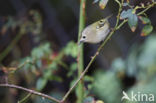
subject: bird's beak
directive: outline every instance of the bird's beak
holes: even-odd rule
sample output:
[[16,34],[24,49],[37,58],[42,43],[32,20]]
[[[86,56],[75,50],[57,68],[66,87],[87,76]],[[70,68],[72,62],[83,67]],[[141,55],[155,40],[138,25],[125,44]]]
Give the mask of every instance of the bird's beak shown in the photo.
[[80,40],[78,44],[79,45],[85,42],[83,41],[85,40]]

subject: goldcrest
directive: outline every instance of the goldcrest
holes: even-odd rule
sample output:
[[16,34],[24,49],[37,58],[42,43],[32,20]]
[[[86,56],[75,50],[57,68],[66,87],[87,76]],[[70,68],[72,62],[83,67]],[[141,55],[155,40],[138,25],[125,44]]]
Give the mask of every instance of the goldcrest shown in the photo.
[[81,38],[80,39],[79,44],[84,42],[89,43],[94,43],[92,44],[98,43],[104,40],[109,33],[110,31],[110,25],[108,19],[108,18],[111,16],[107,17],[96,22],[86,27],[82,32]]

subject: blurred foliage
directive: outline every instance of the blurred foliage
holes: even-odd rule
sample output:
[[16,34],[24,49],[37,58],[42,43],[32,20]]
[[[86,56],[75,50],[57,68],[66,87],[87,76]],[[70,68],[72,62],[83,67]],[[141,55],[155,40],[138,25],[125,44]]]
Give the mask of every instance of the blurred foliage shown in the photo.
[[26,17],[28,16],[21,18],[23,19],[18,19],[11,16],[8,16],[6,20],[4,21],[6,22],[3,26],[1,30],[2,35],[5,34],[8,29],[11,29],[13,32],[17,27],[21,27],[20,28],[19,32],[22,34],[28,33],[31,32],[34,34],[40,34],[42,29],[42,20],[41,16],[39,12],[35,10],[31,10],[27,13],[29,14],[27,15],[31,17]]
[[94,100],[96,99],[90,96],[89,96],[85,98],[83,102],[84,103],[105,103],[101,100]]
[[[129,96],[132,91],[135,93],[141,92],[142,93],[148,93],[146,94],[152,93],[155,97],[156,95],[156,87],[155,89],[156,83],[156,36],[154,35],[152,35],[147,38],[147,39],[141,46],[137,44],[134,44],[131,49],[126,59],[119,58],[115,59],[112,63],[111,69],[107,71],[96,70],[94,74],[93,93],[94,94],[107,103],[120,103],[122,95],[122,91],[126,89],[124,88],[128,88],[126,90]],[[133,82],[133,83],[130,87],[126,87],[123,80],[127,78],[131,78],[131,77],[135,78],[135,81],[126,81],[129,82]],[[139,102],[125,101],[127,103],[141,103],[143,102]],[[152,103],[150,102],[145,102],[148,103]]]
[[[36,98],[35,99],[33,103],[57,103],[50,100],[45,98],[38,97]],[[63,93],[58,91],[53,91],[49,93],[49,95],[54,97],[58,99],[61,99],[63,97]]]
[[[62,66],[66,72],[66,77],[71,78],[73,79],[70,81],[70,85],[71,87],[77,78],[77,77],[75,74],[77,69],[77,65],[76,61],[74,61],[70,64],[67,64],[66,61],[67,61],[66,58],[69,57],[76,59],[77,55],[77,45],[75,42],[71,41],[63,48],[58,52],[51,49],[50,43],[46,42],[47,43],[43,43],[37,47],[36,47],[31,51],[30,56],[28,56],[20,60],[12,63],[12,65],[19,65],[18,68],[11,70],[14,74],[16,72],[22,74],[22,79],[23,77],[27,84],[27,85],[31,85],[36,88],[36,90],[40,91],[44,90],[45,87],[48,86],[48,81],[52,81],[60,83],[64,83],[62,82],[65,81],[65,78],[60,76],[59,72],[63,70],[61,70]],[[83,80],[87,83],[87,87],[85,91],[85,97],[87,97],[90,92],[89,92],[92,87],[91,83],[93,82],[93,78],[90,76],[86,75]],[[55,94],[54,97],[61,99],[61,98],[63,95],[63,93],[58,91],[56,93],[54,92],[53,91],[49,93]],[[11,84],[12,82],[13,84],[14,80],[13,78],[17,78],[16,76],[12,76],[12,72],[10,73],[9,74],[9,80]],[[50,101],[46,99],[36,98],[34,103],[39,103],[42,101]],[[17,82],[17,80],[14,81]],[[57,94],[59,95],[57,96],[56,94]]]
[[[0,82],[3,78],[2,83],[6,82],[7,79],[9,83],[20,85],[31,89],[35,89],[41,92],[43,92],[58,99],[61,99],[66,91],[74,84],[77,79],[77,58],[78,46],[74,41],[70,41],[62,48],[58,47],[61,45],[49,41],[49,40],[42,40],[45,33],[48,39],[49,37],[57,40],[64,41],[64,36],[65,37],[73,39],[75,32],[75,28],[77,28],[77,23],[71,21],[70,19],[74,20],[77,13],[75,9],[77,5],[71,4],[68,2],[61,0],[51,0],[53,6],[55,7],[50,8],[47,1],[42,4],[42,0],[39,2],[39,10],[34,10],[30,7],[27,13],[21,17],[7,16],[4,21],[4,24],[1,28],[0,32],[2,37],[7,35],[7,32],[15,34],[13,40],[10,37],[7,43],[11,42],[9,48],[11,49],[6,49],[5,53],[0,53],[0,61],[4,59],[7,54],[17,46],[17,42],[21,39],[20,37],[26,34],[31,34],[29,39],[34,39],[29,41],[28,41],[33,49],[31,51],[28,56],[21,59],[16,61],[8,58],[13,61],[11,65],[7,67],[4,66],[0,67]],[[109,70],[105,71],[100,70],[95,67],[93,75],[89,73],[83,77],[84,86],[83,88],[85,95],[84,103],[121,103],[122,92],[123,90],[130,95],[131,91],[138,92],[149,93],[153,93],[156,97],[156,91],[155,87],[156,83],[156,37],[154,33],[142,44],[133,44],[129,51],[127,58],[117,58],[113,61]],[[130,0],[126,0],[123,4],[123,9],[120,16],[120,20],[128,20],[128,25],[133,33],[140,25],[144,26],[141,29],[141,36],[148,36],[155,29],[152,25],[152,22],[146,14],[138,16],[137,12],[144,9],[155,0],[150,0],[145,4],[141,3],[137,6],[130,3]],[[0,94],[6,96],[7,100],[13,101],[21,100],[25,97],[25,93],[10,89],[8,93],[2,88]],[[28,99],[27,103],[54,103],[49,100],[38,96],[31,95]],[[106,5],[107,5],[109,0],[93,0],[88,2],[98,3],[101,9],[105,9]],[[70,103],[76,102],[78,89],[74,89],[76,90],[68,97],[70,98],[66,100]],[[64,15],[64,8],[71,9],[73,17],[68,16]],[[88,15],[93,15],[97,13],[97,11],[90,8],[91,14],[88,13]],[[24,45],[25,41],[22,41],[22,45],[25,49],[20,51],[22,54],[28,47]],[[61,16],[54,12],[56,8],[60,12]],[[85,52],[90,52],[92,48],[87,48]],[[68,21],[63,24],[60,18]],[[43,32],[43,28],[48,28],[47,30]],[[36,43],[35,45],[31,45],[32,41]],[[20,55],[17,51],[14,55]],[[70,21],[73,24],[72,25],[68,25]],[[71,31],[66,29],[64,29],[70,27]],[[106,54],[114,55],[112,52]],[[17,100],[7,98],[13,97]],[[38,5],[36,1],[35,8],[38,8],[36,4]],[[67,30],[69,35],[65,35]],[[131,84],[126,84],[127,82],[131,82]],[[94,17],[98,18],[99,14]],[[18,38],[17,40],[18,35],[22,35]],[[86,58],[89,55],[85,54]],[[69,31],[72,32],[70,36]],[[127,45],[123,47],[120,48],[125,48]],[[6,103],[1,100],[0,102]],[[45,26],[43,27],[43,21]],[[11,93],[14,96],[10,96]],[[134,102],[137,103],[142,103],[140,102]],[[46,6],[42,8],[43,5]],[[63,27],[65,25],[68,27]],[[4,72],[2,77],[2,72]],[[123,101],[126,103],[128,101]],[[128,78],[135,78],[131,79]],[[65,41],[69,40],[67,39]]]
[[5,22],[0,31],[1,34],[3,35],[7,34],[8,30],[9,31],[17,33],[16,35],[8,46],[1,52],[0,57],[0,64],[6,56],[10,53],[17,43],[19,40],[20,42],[21,37],[26,34],[31,33],[34,35],[34,39],[33,37],[35,43],[38,43],[39,42],[41,38],[42,28],[42,20],[41,16],[39,12],[35,10],[31,10],[28,12],[28,16],[26,16],[24,17],[19,19],[9,16],[6,18]]
[[121,87],[120,82],[114,72],[110,71],[109,71],[105,73],[101,71],[97,71],[94,76],[95,80],[93,84],[93,90],[96,95],[100,97],[98,98],[100,98],[109,103],[120,102]]
[[[76,44],[72,41],[68,43],[60,52],[56,52],[50,49],[50,44],[48,43],[43,44],[33,49],[30,56],[29,57],[25,57],[22,61],[20,65],[24,64],[22,68],[23,68],[24,68],[25,72],[31,72],[40,78],[37,79],[37,81],[36,86],[37,90],[41,91],[46,85],[49,79],[50,81],[54,80],[60,82],[62,82],[62,78],[61,77],[57,75],[57,71],[59,70],[59,66],[61,66],[70,71],[66,74],[70,77],[72,73],[76,70],[77,66],[75,62],[73,62],[70,66],[70,67],[65,63],[64,59],[66,56],[70,56],[74,58],[76,58],[77,52],[77,44]],[[22,70],[24,69],[20,69]]]

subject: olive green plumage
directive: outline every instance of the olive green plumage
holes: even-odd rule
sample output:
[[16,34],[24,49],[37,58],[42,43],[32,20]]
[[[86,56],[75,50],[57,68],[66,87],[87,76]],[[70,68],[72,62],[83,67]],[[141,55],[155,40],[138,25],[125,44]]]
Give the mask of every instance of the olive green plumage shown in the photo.
[[91,43],[98,43],[104,40],[107,35],[109,34],[110,30],[110,25],[108,19],[108,18],[111,16],[107,17],[96,22],[86,27],[82,32],[81,38],[80,39],[80,43],[84,42]]

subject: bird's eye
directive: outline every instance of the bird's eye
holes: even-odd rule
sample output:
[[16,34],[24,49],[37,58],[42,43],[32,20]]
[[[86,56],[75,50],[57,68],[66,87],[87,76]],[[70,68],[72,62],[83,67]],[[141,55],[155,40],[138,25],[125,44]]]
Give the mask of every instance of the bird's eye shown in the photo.
[[101,25],[105,23],[105,20],[101,20],[100,19],[99,24],[101,24]]
[[101,20],[100,19],[99,23],[103,23],[105,21]]
[[81,37],[84,39],[87,37],[85,36]]
[[99,29],[104,26],[105,23],[104,20],[100,20],[96,28],[97,29]]

